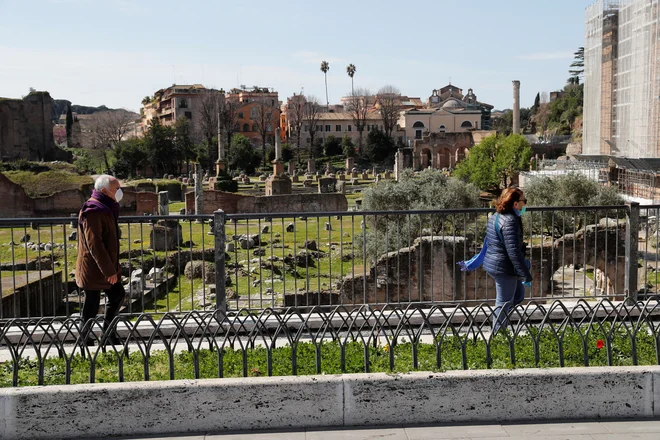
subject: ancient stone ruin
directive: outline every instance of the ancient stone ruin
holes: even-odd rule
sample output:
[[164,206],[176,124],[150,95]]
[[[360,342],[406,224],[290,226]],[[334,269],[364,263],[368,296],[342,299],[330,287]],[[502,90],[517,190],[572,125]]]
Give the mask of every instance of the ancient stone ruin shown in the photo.
[[[437,236],[424,236],[416,239],[411,246],[382,255],[366,274],[345,277],[340,283],[338,301],[345,304],[360,303],[410,302],[483,300],[495,298],[495,286],[491,278],[481,269],[468,273],[461,272],[456,263],[472,257],[476,251],[465,237]],[[535,244],[529,250],[528,256],[532,261],[532,274],[534,279],[531,290],[533,297],[559,297],[565,293],[554,286],[553,276],[563,266],[584,267],[589,266],[607,280],[601,282],[603,289],[609,294],[624,294],[626,223],[611,224],[614,220],[605,220],[596,225],[591,225],[553,241],[548,240],[543,245]]]

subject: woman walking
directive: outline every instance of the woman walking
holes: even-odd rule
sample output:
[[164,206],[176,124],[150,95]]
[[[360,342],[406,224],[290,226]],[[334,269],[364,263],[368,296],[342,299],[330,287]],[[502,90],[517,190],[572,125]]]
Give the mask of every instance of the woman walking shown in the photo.
[[520,216],[525,213],[527,201],[522,190],[515,188],[506,188],[496,202],[496,209],[497,213],[490,218],[487,228],[487,241],[488,245],[483,263],[483,267],[489,275],[494,279],[496,287],[496,296],[495,321],[493,325],[493,333],[497,332],[501,326],[506,325],[508,313],[524,300],[525,285],[530,285],[532,280],[529,263],[525,258],[525,245],[523,241],[523,224]]

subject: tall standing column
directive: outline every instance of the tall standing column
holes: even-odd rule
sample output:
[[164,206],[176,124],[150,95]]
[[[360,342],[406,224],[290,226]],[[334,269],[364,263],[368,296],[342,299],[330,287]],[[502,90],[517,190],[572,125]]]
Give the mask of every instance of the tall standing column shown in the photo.
[[218,158],[216,162],[216,177],[219,177],[225,173],[227,168],[227,163],[225,159],[225,149],[223,144],[220,115],[218,111],[217,119],[218,119],[217,127],[218,149]]
[[195,166],[195,214],[199,215],[203,214],[203,181],[202,183],[203,176],[203,172],[201,164],[197,163]]
[[521,130],[520,111],[520,81],[514,79],[513,84],[513,134],[520,134]]

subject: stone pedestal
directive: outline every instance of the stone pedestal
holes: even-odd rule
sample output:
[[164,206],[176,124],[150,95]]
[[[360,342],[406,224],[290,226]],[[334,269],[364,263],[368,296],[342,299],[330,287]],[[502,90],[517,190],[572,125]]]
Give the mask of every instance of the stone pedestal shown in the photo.
[[352,171],[351,174],[351,178],[354,179],[358,179],[359,176],[357,171]]
[[227,168],[227,164],[225,160],[218,159],[216,162],[216,177],[221,175],[225,173]]
[[369,179],[369,175],[365,172],[366,173],[362,173],[361,178],[363,180],[367,180]]
[[268,178],[265,185],[265,196],[279,195],[292,194],[292,184],[291,180],[287,177],[283,175],[273,175]]
[[318,192],[321,194],[331,193],[335,193],[336,189],[337,179],[329,177],[323,177],[318,180]]
[[290,175],[294,175],[295,171],[296,171],[295,164],[293,161],[290,161],[288,164],[288,172]]
[[354,165],[354,158],[350,157],[346,158],[346,168],[347,172],[353,169]]
[[299,181],[299,176],[295,175],[294,174],[291,178],[292,182],[294,183],[298,183]]
[[308,159],[307,164],[307,172],[310,173],[315,173],[316,171],[316,167],[315,160],[313,159]]
[[343,181],[345,181],[345,175],[343,174],[338,174],[337,176],[338,180]]
[[277,159],[272,162],[273,166],[273,175],[276,176],[280,176],[285,173],[284,172],[284,163],[280,160]]

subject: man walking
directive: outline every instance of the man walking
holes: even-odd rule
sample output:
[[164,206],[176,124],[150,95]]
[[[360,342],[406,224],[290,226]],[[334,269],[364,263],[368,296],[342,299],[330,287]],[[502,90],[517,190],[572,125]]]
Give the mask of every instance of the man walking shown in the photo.
[[[126,293],[121,282],[121,270],[119,264],[119,239],[120,233],[118,224],[119,204],[123,196],[120,183],[116,178],[108,175],[101,175],[96,179],[92,196],[81,208],[78,218],[78,253],[76,265],[76,284],[84,291],[85,297],[82,318],[86,345],[93,345],[93,340],[90,335],[94,323],[89,321],[95,319],[99,309],[101,291],[105,291],[106,303],[103,329],[105,333],[111,322],[117,315]],[[107,339],[113,343],[118,343],[116,334]]]

